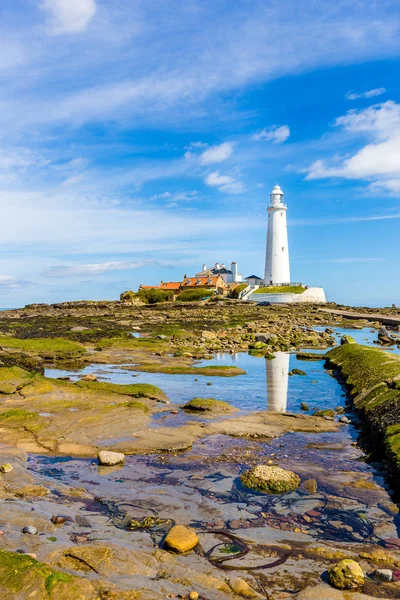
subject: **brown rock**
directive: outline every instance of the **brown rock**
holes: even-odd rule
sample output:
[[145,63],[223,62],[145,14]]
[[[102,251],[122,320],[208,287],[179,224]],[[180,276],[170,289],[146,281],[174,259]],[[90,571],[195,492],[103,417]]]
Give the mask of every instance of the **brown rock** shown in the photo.
[[165,547],[180,553],[186,552],[192,550],[198,543],[198,538],[195,532],[191,529],[181,525],[175,525],[169,532],[164,542]]

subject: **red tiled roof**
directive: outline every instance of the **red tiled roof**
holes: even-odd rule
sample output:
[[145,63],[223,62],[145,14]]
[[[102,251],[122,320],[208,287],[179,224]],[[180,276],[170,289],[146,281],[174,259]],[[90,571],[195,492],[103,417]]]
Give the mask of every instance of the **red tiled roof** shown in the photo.
[[179,290],[182,284],[181,282],[161,282],[159,289],[166,290]]
[[218,276],[212,276],[210,277],[200,277],[186,278],[182,283],[182,287],[197,287],[212,286],[216,286],[218,282],[222,282],[224,285],[224,281]]

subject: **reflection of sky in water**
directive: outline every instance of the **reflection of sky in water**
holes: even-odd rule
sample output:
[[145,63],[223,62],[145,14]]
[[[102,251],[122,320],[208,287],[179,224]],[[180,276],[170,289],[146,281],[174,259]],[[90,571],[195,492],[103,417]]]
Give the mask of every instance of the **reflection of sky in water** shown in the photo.
[[[234,365],[246,370],[246,375],[231,377],[215,377],[184,375],[171,375],[160,373],[137,373],[108,365],[92,365],[75,374],[75,379],[87,373],[97,372],[99,379],[121,384],[134,383],[149,383],[159,386],[174,403],[183,403],[195,397],[210,397],[226,401],[243,410],[268,410],[299,412],[301,401],[306,402],[310,408],[335,408],[343,403],[343,391],[335,379],[325,370],[323,361],[299,361],[294,354],[276,353],[276,358],[271,361],[245,353],[233,354],[216,354],[213,360],[199,362],[198,366],[223,365]],[[370,333],[370,329],[358,330],[340,330],[338,338],[344,333],[351,335],[360,343],[372,345],[372,340],[376,339],[377,333]],[[46,374],[51,377],[57,377],[74,374],[67,371],[55,370],[48,370]],[[289,376],[289,371],[296,368],[307,372],[306,376],[297,375]]]
[[[298,411],[301,400],[309,403],[311,407],[335,407],[343,402],[341,387],[323,368],[323,361],[298,361],[294,355],[285,355],[281,352],[274,361],[268,361],[263,357],[259,358],[243,353],[235,355],[225,354],[216,355],[212,361],[203,361],[198,365],[235,365],[245,370],[247,374],[234,377],[215,377],[184,375],[170,375],[159,373],[135,373],[118,369],[113,369],[111,365],[92,365],[79,372],[79,376],[92,372],[107,371],[107,373],[99,374],[99,378],[116,383],[151,383],[160,387],[174,403],[183,403],[195,397],[210,397],[227,401],[244,410],[267,410],[267,368],[269,377],[270,404],[278,404],[283,408],[284,401],[280,387],[288,384],[287,411]],[[307,372],[307,376],[296,375],[289,377],[286,371],[286,378],[278,375],[282,370],[282,360],[279,355],[283,355],[287,362],[289,369],[298,368]],[[68,371],[48,370],[46,374],[52,377],[71,375]],[[279,369],[274,369],[279,360]],[[273,393],[271,385],[276,389]],[[211,381],[211,386],[207,385]]]
[[[393,353],[400,354],[400,349],[396,345],[390,346],[382,346],[374,343],[378,338],[378,329],[365,328],[360,330],[354,329],[344,329],[336,330],[334,335],[336,338],[339,345],[342,335],[346,334],[352,337],[358,343],[364,345],[371,346],[375,348],[382,349]],[[316,331],[325,331],[326,327],[314,327],[313,329]],[[399,332],[394,332],[389,329],[389,334],[395,334]]]

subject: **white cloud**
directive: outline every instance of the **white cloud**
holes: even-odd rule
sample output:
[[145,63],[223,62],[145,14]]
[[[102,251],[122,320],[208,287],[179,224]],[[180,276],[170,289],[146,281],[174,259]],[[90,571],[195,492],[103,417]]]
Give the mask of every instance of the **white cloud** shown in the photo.
[[385,93],[386,91],[387,90],[383,87],[379,87],[381,88],[376,88],[363,92],[358,93],[356,92],[348,92],[345,97],[350,100],[354,100],[362,98],[370,98],[379,96]]
[[6,275],[0,275],[0,290],[3,292],[19,290],[22,287],[28,284],[28,282],[23,281],[16,278],[12,276]]
[[41,6],[45,11],[49,13],[50,19],[50,30],[53,35],[72,34],[81,32],[85,30],[95,15],[97,10],[96,0],[42,0]]
[[253,135],[253,139],[259,141],[261,140],[266,141],[271,141],[272,143],[279,144],[285,142],[289,138],[290,134],[290,129],[286,124],[281,126],[273,126],[269,128],[266,128],[259,132]]
[[384,188],[394,193],[398,192],[400,187],[400,105],[391,100],[381,104],[377,104],[362,110],[351,110],[347,114],[336,119],[335,125],[343,127],[350,135],[367,137],[369,142],[349,158],[341,159],[332,159],[329,164],[320,159],[311,164],[307,171],[306,179],[310,180],[337,177],[349,179],[365,179],[371,182],[371,189]]
[[226,160],[231,156],[233,152],[233,148],[234,144],[231,142],[225,142],[221,144],[209,148],[202,153],[200,159],[201,164],[207,165],[208,164],[213,164],[222,162]]
[[200,141],[195,141],[197,142],[192,142],[184,149],[191,151],[189,150],[196,149],[200,149],[205,148],[209,145],[208,144]]
[[219,171],[214,171],[216,172],[211,173],[206,177],[205,182],[208,186],[213,187],[217,187],[221,191],[226,192],[232,194],[237,194],[243,192],[243,184],[239,181],[232,177],[227,175],[221,175]]
[[[162,193],[156,194],[151,197],[151,200],[167,200],[171,203],[174,203],[175,207],[177,202],[186,202],[190,201],[191,202],[196,200],[201,197],[200,193],[196,189],[191,191],[171,192],[167,191]],[[172,207],[172,204],[168,205]]]
[[77,277],[90,277],[99,276],[109,272],[127,270],[138,268],[151,264],[153,261],[107,261],[109,262],[77,265],[63,265],[53,266],[47,269],[43,274],[43,276],[56,278]]

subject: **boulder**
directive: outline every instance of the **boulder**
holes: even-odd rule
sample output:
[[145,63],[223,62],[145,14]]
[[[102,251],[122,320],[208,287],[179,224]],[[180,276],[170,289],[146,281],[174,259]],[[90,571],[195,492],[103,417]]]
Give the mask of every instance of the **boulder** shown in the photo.
[[390,582],[393,578],[393,574],[392,570],[388,569],[376,569],[373,576],[381,581]]
[[183,553],[191,550],[197,545],[199,541],[197,536],[195,532],[190,528],[180,525],[175,525],[169,532],[164,541],[164,546],[169,549],[179,553]]
[[341,339],[340,342],[341,345],[351,344],[355,344],[356,342],[353,337],[352,337],[348,335],[344,335]]
[[[211,398],[195,398],[186,403],[182,408],[185,410],[197,412],[232,412],[238,410],[227,402],[218,400]],[[209,381],[206,385],[212,385]]]
[[302,401],[300,406],[301,410],[305,411],[309,411],[310,410],[308,404],[304,402],[303,403]]
[[124,462],[125,457],[123,453],[119,453],[110,451],[100,451],[98,455],[99,464],[106,466],[113,466]]
[[82,376],[82,381],[97,381],[97,377],[93,374],[88,374],[83,377]]
[[213,340],[217,339],[217,336],[215,332],[204,330],[206,331],[202,331],[201,336],[203,340]]
[[341,590],[355,590],[361,588],[364,583],[364,575],[359,563],[351,559],[344,559],[341,560],[330,568],[328,573],[329,579],[329,583],[334,587]]
[[258,465],[243,473],[240,478],[241,481],[244,486],[258,491],[274,494],[279,494],[292,491],[298,488],[301,482],[299,477],[293,472],[276,466]]
[[272,337],[274,337],[271,333],[265,332],[267,333],[257,333],[255,334],[255,338],[256,342],[261,342],[265,344],[268,344]]
[[381,344],[392,345],[396,342],[392,339],[389,333],[386,329],[385,327],[381,327],[378,332],[378,339]]

